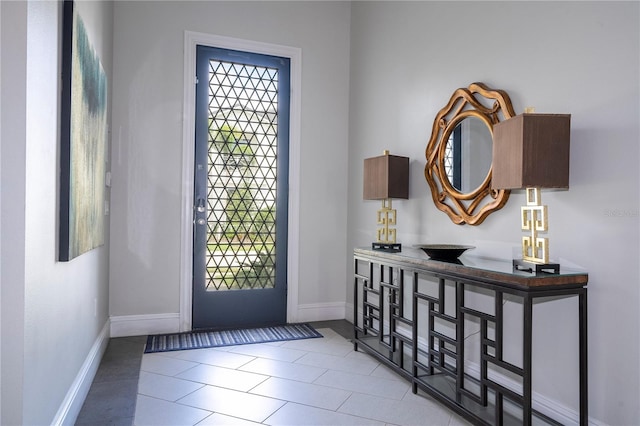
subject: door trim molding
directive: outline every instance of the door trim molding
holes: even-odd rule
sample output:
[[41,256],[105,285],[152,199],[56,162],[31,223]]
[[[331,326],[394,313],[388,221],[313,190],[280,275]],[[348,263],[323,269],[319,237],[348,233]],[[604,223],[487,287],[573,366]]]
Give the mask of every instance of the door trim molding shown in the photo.
[[302,50],[298,48],[196,32],[185,31],[184,44],[184,87],[183,110],[181,214],[180,269],[180,331],[190,331],[192,324],[192,299],[193,213],[194,167],[195,123],[195,89],[196,45],[203,45],[290,58],[290,123],[289,146],[289,187],[287,285],[287,322],[297,322],[298,312],[299,247],[300,153],[301,80]]

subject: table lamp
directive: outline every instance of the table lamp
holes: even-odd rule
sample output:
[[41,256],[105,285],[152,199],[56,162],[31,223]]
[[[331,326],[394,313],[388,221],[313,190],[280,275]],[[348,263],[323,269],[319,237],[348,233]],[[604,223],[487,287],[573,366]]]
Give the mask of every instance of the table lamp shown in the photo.
[[548,229],[547,207],[541,203],[541,188],[569,188],[570,114],[547,114],[525,113],[495,124],[493,130],[492,189],[526,189],[526,205],[521,207],[521,229],[529,234],[522,237],[522,259],[513,259],[514,269],[531,272],[559,273],[560,265],[556,263],[549,263],[549,238],[539,236],[539,233],[546,233]]
[[409,181],[409,157],[389,155],[389,151],[385,150],[382,156],[364,159],[364,173],[363,200],[382,200],[382,207],[377,212],[377,223],[379,227],[377,231],[377,241],[372,243],[372,249],[393,252],[401,252],[401,244],[396,243],[396,229],[392,227],[397,225],[397,217],[396,210],[392,208],[392,199],[408,199]]

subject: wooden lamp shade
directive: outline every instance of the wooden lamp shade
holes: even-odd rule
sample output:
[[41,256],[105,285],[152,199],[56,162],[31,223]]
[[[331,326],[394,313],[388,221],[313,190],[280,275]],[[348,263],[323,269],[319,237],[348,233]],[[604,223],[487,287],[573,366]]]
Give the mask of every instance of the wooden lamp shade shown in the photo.
[[409,199],[409,158],[387,154],[385,150],[385,155],[377,157],[369,158],[364,160],[364,174],[363,199],[368,200],[401,199]]
[[495,124],[493,130],[493,138],[492,189],[551,188],[569,188],[570,114],[541,114],[525,113]]

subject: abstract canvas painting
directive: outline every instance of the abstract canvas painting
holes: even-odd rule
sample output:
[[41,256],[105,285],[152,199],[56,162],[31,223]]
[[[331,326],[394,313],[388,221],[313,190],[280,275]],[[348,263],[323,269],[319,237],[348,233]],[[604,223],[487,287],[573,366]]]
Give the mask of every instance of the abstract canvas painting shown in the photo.
[[68,261],[103,244],[104,240],[104,218],[107,124],[107,79],[99,57],[89,38],[82,18],[78,13],[73,1],[64,1],[62,70],[60,178],[59,247],[59,260]]

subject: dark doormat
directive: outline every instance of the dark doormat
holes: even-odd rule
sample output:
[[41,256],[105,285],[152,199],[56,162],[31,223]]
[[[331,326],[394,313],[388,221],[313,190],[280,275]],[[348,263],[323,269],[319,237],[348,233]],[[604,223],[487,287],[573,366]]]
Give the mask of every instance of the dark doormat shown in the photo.
[[179,333],[154,335],[148,336],[144,353],[149,353],[228,346],[281,341],[306,339],[324,337],[310,325],[305,323],[303,324],[289,324],[285,325],[244,329],[220,330],[207,331],[203,330]]

